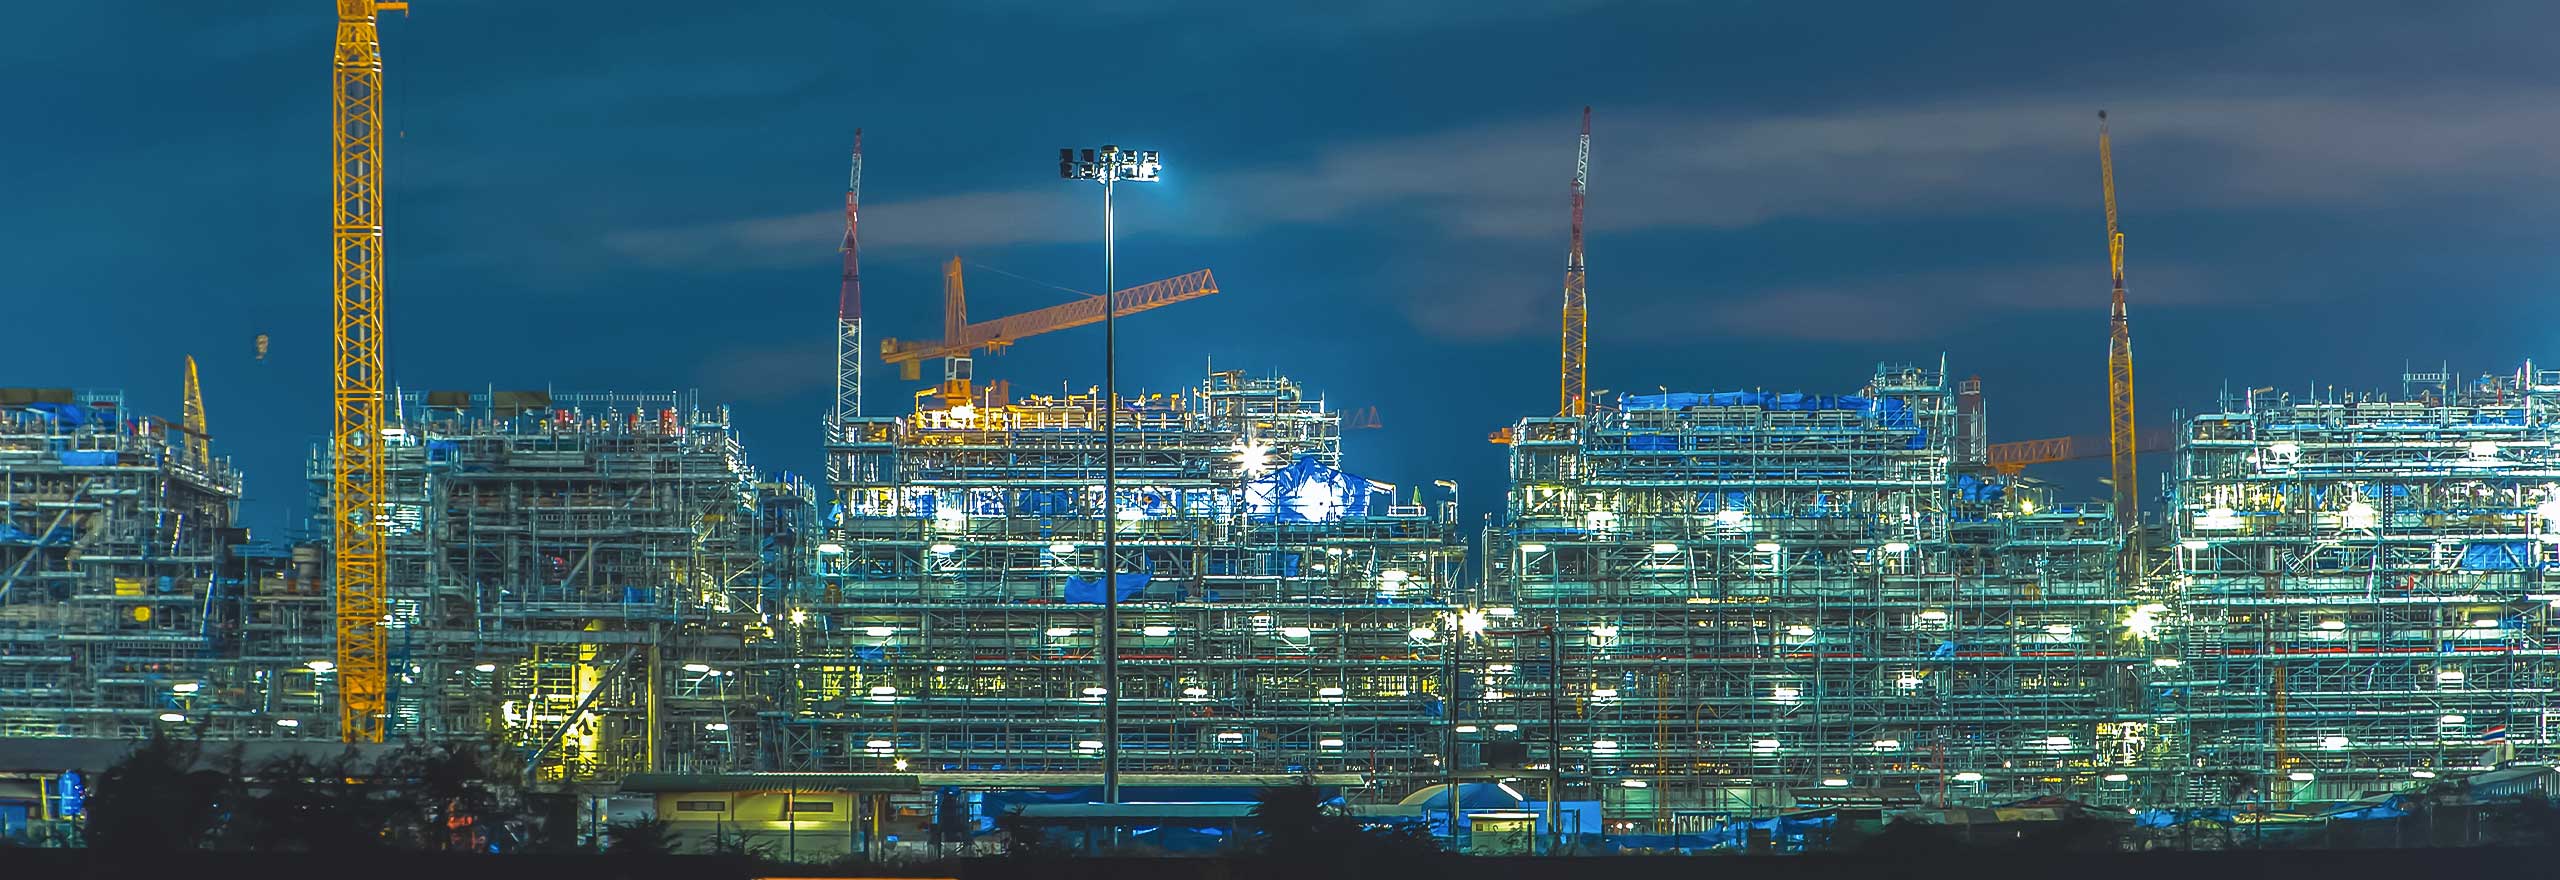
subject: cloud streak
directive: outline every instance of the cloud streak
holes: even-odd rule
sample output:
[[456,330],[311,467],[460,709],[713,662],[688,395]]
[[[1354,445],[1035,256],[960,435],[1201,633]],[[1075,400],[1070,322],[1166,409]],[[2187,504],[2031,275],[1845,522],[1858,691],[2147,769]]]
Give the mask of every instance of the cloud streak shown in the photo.
[[[1597,235],[1688,229],[1739,229],[1781,220],[1866,221],[2086,209],[2095,199],[2095,95],[1974,97],[1912,106],[1749,117],[1707,116],[1652,110],[1600,116],[1594,150],[1592,230]],[[2115,102],[2120,173],[2145,184],[2136,197],[2149,210],[2279,208],[2379,201],[2411,193],[2507,195],[2550,184],[2549,173],[2516,176],[2516,168],[2543,168],[2542,147],[2560,133],[2560,89],[2443,84],[2367,94],[2305,91],[2258,83],[2197,83],[2149,99]],[[1123,221],[1133,232],[1207,238],[1245,235],[1270,228],[1384,218],[1442,239],[1529,242],[1560,240],[1572,137],[1569,119],[1512,122],[1339,146],[1297,160],[1200,174],[1179,199],[1163,200]],[[1090,238],[1082,193],[1031,189],[966,193],[866,207],[866,249],[953,251]],[[608,247],[658,265],[747,266],[800,262],[841,235],[835,212],[821,211],[611,233]]]

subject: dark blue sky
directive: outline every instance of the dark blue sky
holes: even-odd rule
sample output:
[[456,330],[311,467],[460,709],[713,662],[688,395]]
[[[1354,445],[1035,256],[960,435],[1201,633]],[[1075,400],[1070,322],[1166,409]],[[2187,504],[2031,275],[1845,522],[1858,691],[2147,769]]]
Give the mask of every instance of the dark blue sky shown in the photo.
[[[1555,405],[1556,316],[1576,110],[1595,105],[1590,248],[1594,388],[1854,390],[1877,360],[1936,360],[1986,379],[1997,438],[2030,438],[2102,427],[2106,292],[2093,111],[2113,110],[2144,422],[2209,401],[2224,384],[2390,386],[2406,360],[2497,371],[2551,350],[2560,76],[2547,45],[2560,13],[2543,4],[1725,4],[1427,0],[1304,3],[1030,2],[578,5],[422,0],[412,18],[387,21],[391,375],[406,388],[700,389],[730,403],[760,464],[810,473],[829,380],[839,195],[851,130],[867,129],[865,273],[871,336],[933,336],[939,326],[937,263],[948,254],[1073,288],[1100,285],[1095,192],[1054,179],[1055,148],[1111,142],[1163,150],[1168,182],[1123,200],[1123,280],[1214,268],[1225,292],[1127,322],[1123,381],[1161,390],[1196,382],[1204,362],[1291,374],[1342,407],[1378,407],[1388,427],[1351,440],[1353,468],[1403,484],[1454,476],[1481,511],[1502,480],[1489,429]],[[300,516],[307,447],[327,426],[328,3],[28,6],[0,34],[0,71],[18,120],[0,140],[1,385],[125,387],[145,411],[176,413],[181,354],[199,356],[217,442],[249,469],[252,521],[273,528]],[[1030,340],[979,368],[1024,390],[1097,382],[1093,331]],[[971,299],[982,317],[1059,302],[1058,291],[976,270]],[[879,369],[870,411],[892,413],[915,387]]]

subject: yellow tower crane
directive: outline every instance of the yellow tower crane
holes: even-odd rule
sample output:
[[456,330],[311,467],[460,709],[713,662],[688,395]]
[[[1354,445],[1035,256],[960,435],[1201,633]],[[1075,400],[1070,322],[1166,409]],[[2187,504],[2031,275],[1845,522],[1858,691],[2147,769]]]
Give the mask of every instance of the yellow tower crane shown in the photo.
[[185,358],[181,429],[187,436],[185,443],[189,456],[198,467],[205,466],[209,461],[209,443],[206,414],[202,396],[197,363],[191,355]]
[[332,208],[333,416],[330,499],[336,629],[335,662],[342,741],[382,742],[387,719],[385,547],[379,516],[385,483],[383,416],[384,374],[382,174],[382,62],[378,37],[379,12],[406,9],[408,3],[379,0],[335,0],[338,18],[333,67],[333,197]]
[[2119,570],[2127,586],[2140,576],[2143,553],[2136,458],[2139,440],[2135,423],[2133,369],[2125,295],[2123,237],[2118,227],[2110,138],[2105,111],[2101,111],[2099,140],[2108,250],[2112,283],[2111,338],[2108,361],[2108,391],[2111,467],[2117,522],[2123,538]]
[[1587,369],[1588,326],[1585,280],[1583,223],[1589,162],[1590,130],[1590,108],[1586,106],[1583,110],[1571,196],[1571,220],[1569,249],[1564,286],[1559,416],[1578,417],[1585,414],[1588,400]]

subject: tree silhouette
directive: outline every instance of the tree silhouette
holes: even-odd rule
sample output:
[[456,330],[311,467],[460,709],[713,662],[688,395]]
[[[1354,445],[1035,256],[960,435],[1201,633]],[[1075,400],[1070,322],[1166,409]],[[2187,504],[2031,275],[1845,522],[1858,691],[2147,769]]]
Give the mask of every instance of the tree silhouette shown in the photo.
[[219,829],[228,781],[219,771],[196,769],[201,752],[196,744],[176,741],[155,732],[152,737],[98,776],[87,804],[87,834],[90,847],[116,854],[161,853],[199,848],[207,844]]

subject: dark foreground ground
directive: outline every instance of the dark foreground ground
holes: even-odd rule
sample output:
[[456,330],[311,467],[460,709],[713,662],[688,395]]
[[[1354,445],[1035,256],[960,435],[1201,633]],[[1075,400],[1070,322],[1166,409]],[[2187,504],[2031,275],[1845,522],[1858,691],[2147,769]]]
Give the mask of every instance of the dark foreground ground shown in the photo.
[[1892,880],[1896,878],[1961,878],[1965,880],[2246,880],[2546,876],[2560,863],[2560,847],[2358,850],[2258,850],[2108,854],[1959,853],[1881,857],[1861,855],[1451,859],[1415,864],[1315,868],[1287,860],[1199,859],[977,859],[931,866],[849,870],[762,867],[734,858],[701,856],[645,857],[569,856],[458,857],[391,853],[331,855],[190,854],[178,857],[110,859],[82,850],[0,849],[0,877],[9,880],[79,880],[83,878],[152,878],[156,880],[214,880],[220,878],[363,880],[747,880],[772,877],[956,877],[960,880],[1366,880],[1486,880],[1493,877],[1562,880]]

